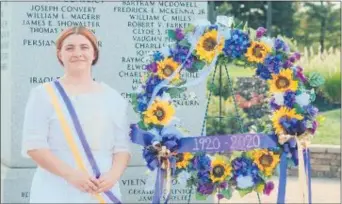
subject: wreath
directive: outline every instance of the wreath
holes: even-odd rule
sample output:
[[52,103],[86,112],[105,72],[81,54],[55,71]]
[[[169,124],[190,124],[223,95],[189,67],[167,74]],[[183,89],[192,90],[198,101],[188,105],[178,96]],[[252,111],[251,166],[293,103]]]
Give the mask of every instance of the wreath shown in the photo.
[[[298,152],[307,146],[315,132],[318,125],[318,109],[311,104],[315,99],[315,89],[323,83],[324,79],[318,74],[305,75],[302,68],[295,63],[301,58],[300,52],[293,52],[281,37],[271,38],[264,36],[267,30],[260,26],[256,31],[242,24],[236,25],[231,17],[218,16],[216,24],[211,24],[205,21],[195,23],[184,29],[168,30],[168,36],[175,42],[149,55],[149,62],[146,66],[147,73],[138,92],[134,94],[132,102],[134,110],[140,117],[140,121],[131,125],[130,135],[133,142],[144,146],[142,154],[150,171],[159,170],[154,199],[160,199],[161,190],[164,180],[168,193],[170,189],[170,177],[187,180],[187,186],[195,189],[197,199],[206,199],[209,195],[216,194],[218,198],[231,198],[233,191],[238,191],[242,196],[254,191],[269,195],[274,188],[274,184],[270,179],[277,171],[282,155],[290,162],[296,166],[300,161]],[[172,99],[182,92],[186,91],[186,87],[195,84],[182,77],[182,73],[187,72],[195,73],[201,71],[202,76],[198,79],[203,80],[219,61],[232,63],[255,68],[255,75],[266,82],[269,87],[272,131],[265,136],[276,143],[275,147],[269,148],[256,148],[243,151],[233,151],[229,157],[219,153],[215,154],[201,151],[197,152],[182,152],[178,151],[183,147],[182,139],[191,137],[175,118],[176,109]]]

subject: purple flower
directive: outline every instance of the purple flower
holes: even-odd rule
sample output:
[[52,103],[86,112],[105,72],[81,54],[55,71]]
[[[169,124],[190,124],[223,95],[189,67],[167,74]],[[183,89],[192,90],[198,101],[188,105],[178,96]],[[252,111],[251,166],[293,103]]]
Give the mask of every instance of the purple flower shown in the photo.
[[219,184],[219,187],[224,189],[227,188],[228,185],[227,182],[223,182]]
[[199,183],[210,183],[211,179],[210,181],[210,172],[208,171],[200,171],[197,173],[197,177],[199,178]]
[[282,57],[281,55],[277,55],[273,56],[272,55],[268,55],[265,59],[264,64],[269,70],[271,72],[277,74],[279,74],[279,72],[283,65],[282,61]]
[[315,134],[316,130],[318,126],[318,125],[317,121],[313,121],[312,126],[312,128],[307,129],[309,130],[311,134]]
[[292,62],[290,60],[286,60],[284,64],[283,62],[283,67],[286,68],[288,68],[292,66]]
[[285,51],[285,52],[289,51],[289,48],[286,43],[282,40],[278,38],[276,40],[275,38],[274,47],[277,51]]
[[318,108],[310,104],[311,105],[304,106],[303,108],[307,114],[306,114],[309,120],[310,117],[311,118],[315,118],[317,115],[319,111]]
[[301,56],[302,55],[298,52],[295,52],[293,55],[296,60],[300,60]]
[[273,111],[280,109],[281,105],[280,107],[276,102],[275,104],[275,98],[272,98],[270,102],[270,106]]
[[296,59],[295,56],[291,55],[293,56],[289,57],[289,61],[293,63],[297,60]]
[[303,68],[300,66],[296,66],[296,77],[300,79],[304,84],[305,82],[306,84],[307,80],[304,74],[303,73]]
[[284,103],[287,107],[292,108],[293,108],[295,102],[295,98],[296,96],[295,92],[291,91],[286,91],[284,94]]
[[264,189],[263,193],[267,195],[270,195],[271,192],[274,188],[274,184],[271,180],[270,182],[267,182],[264,188]]
[[158,66],[156,62],[152,62],[154,63],[148,64],[145,68],[145,69],[154,73],[158,72],[157,71],[157,68]]
[[260,77],[262,79],[266,80],[271,79],[271,73],[268,69],[267,67],[262,64],[257,64],[256,75]]
[[[189,54],[189,50],[188,48],[177,45],[175,49],[171,50],[171,55],[175,61],[179,63],[180,64],[184,63],[184,67],[187,69],[191,69],[192,68],[192,64],[194,60],[194,56],[190,54],[188,58],[187,59],[188,52]],[[185,60],[185,64],[184,62]]]
[[256,36],[257,38],[261,38],[267,31],[268,30],[263,27],[258,27],[260,28],[257,28],[256,32]]
[[176,39],[179,41],[183,39],[184,38],[184,34],[182,30],[180,28],[176,28],[175,33],[176,35]]
[[217,195],[218,200],[220,200],[224,198],[223,194],[219,193]]
[[197,188],[197,192],[198,192],[204,195],[209,195],[213,193],[214,187],[213,183],[204,183],[202,184],[200,183]]

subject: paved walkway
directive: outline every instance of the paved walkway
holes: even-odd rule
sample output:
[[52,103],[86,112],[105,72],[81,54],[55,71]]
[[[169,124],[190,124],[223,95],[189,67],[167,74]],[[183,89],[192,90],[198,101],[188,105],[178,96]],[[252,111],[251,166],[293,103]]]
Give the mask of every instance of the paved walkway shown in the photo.
[[[341,203],[340,192],[340,178],[333,179],[329,178],[312,178],[312,203]],[[297,177],[289,177],[287,183],[286,193],[286,197],[285,202],[288,203],[302,203],[299,194],[299,190],[298,181]],[[233,197],[229,200],[223,199],[218,203],[258,203],[257,193],[252,193],[245,196],[242,199],[238,193],[239,192],[234,192]],[[261,203],[276,203],[277,199],[278,185],[278,178],[274,176],[273,180],[275,184],[275,188],[272,192],[270,196],[261,195]]]

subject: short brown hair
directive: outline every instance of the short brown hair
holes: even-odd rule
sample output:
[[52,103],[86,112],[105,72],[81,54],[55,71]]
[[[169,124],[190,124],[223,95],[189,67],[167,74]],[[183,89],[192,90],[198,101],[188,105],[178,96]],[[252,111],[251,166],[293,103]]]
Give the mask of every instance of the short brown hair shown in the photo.
[[[73,34],[77,34],[85,36],[91,43],[94,49],[95,54],[95,58],[92,63],[92,65],[95,65],[98,60],[99,54],[99,50],[96,36],[88,29],[86,27],[80,26],[76,26],[78,27],[71,27],[66,29],[62,31],[57,39],[56,44],[57,53],[60,49],[61,49],[63,41],[69,36]],[[60,63],[63,65],[63,62],[58,58],[58,54],[57,57]]]

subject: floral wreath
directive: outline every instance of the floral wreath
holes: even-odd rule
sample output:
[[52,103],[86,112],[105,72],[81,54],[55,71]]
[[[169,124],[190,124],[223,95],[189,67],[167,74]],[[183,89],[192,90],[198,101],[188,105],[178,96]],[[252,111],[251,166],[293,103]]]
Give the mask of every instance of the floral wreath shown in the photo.
[[[138,93],[134,94],[132,102],[135,112],[140,115],[140,122],[131,125],[131,136],[134,143],[138,140],[144,140],[143,156],[150,171],[157,169],[170,170],[164,177],[168,183],[168,175],[177,178],[187,179],[187,186],[196,188],[196,199],[205,199],[216,192],[218,199],[225,198],[229,199],[235,189],[242,196],[254,191],[269,195],[275,186],[269,178],[276,173],[280,160],[281,154],[286,155],[288,161],[292,161],[293,165],[298,165],[298,153],[300,146],[306,147],[314,134],[318,124],[317,117],[318,109],[311,104],[315,99],[315,93],[314,89],[324,83],[324,79],[316,73],[305,76],[301,67],[295,64],[301,57],[300,53],[291,51],[288,45],[280,37],[274,38],[265,37],[266,29],[259,27],[256,31],[241,25],[235,25],[232,18],[220,16],[213,25],[205,21],[198,22],[184,29],[168,30],[168,36],[176,42],[167,47],[155,52],[149,56],[150,62],[146,67],[147,74]],[[181,76],[181,72],[196,72],[203,71],[207,75],[220,57],[232,62],[237,61],[256,68],[255,75],[268,83],[270,95],[271,120],[273,125],[272,131],[268,136],[277,142],[277,147],[269,149],[255,149],[247,151],[233,152],[230,157],[217,154],[213,156],[204,152],[193,153],[189,152],[177,153],[181,138],[188,137],[183,129],[174,118],[176,110],[172,100],[175,92],[179,93],[184,91],[188,82]]]

